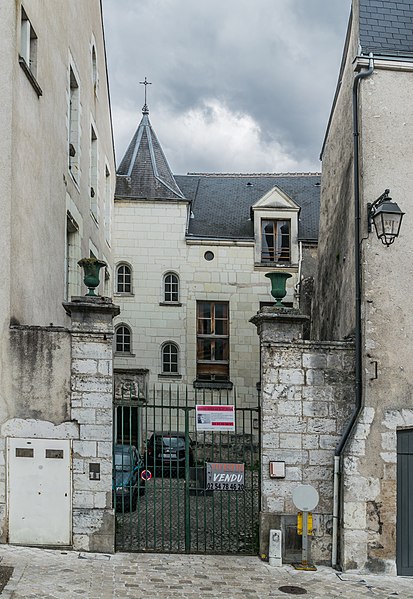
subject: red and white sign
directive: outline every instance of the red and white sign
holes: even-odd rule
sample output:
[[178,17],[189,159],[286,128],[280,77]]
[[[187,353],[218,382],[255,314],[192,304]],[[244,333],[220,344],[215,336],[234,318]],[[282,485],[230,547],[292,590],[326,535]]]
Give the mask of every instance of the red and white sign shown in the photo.
[[235,409],[233,405],[196,405],[196,427],[197,431],[235,431]]

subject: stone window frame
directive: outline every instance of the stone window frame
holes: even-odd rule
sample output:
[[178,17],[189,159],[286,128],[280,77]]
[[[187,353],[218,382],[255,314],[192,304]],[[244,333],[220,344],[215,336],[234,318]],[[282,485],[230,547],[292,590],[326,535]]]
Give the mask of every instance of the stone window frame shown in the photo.
[[[116,265],[115,288],[115,295],[128,296],[133,296],[133,270],[131,264],[125,261],[121,261]],[[120,273],[120,269],[129,269],[129,281],[127,284],[124,280],[121,284],[124,285],[129,285],[129,291],[120,290],[120,280],[119,281]]]
[[[115,330],[114,339],[115,349],[115,353],[121,355],[133,355],[132,352],[132,330],[130,326],[123,322],[116,325]],[[121,337],[120,334],[121,330],[123,331]],[[127,333],[125,336],[125,331]]]
[[30,20],[22,4],[21,8],[20,31],[20,40],[19,63],[35,91],[38,97],[42,96],[43,92],[37,80],[38,54],[38,38]]
[[69,85],[68,100],[68,170],[71,177],[78,189],[79,189],[81,170],[80,165],[81,143],[81,134],[80,113],[81,109],[80,102],[80,78],[74,62],[70,56],[70,62],[68,72],[68,87]]
[[180,301],[180,278],[177,272],[173,271],[167,271],[162,278],[162,300],[159,305],[179,306],[182,305]]
[[99,211],[99,159],[98,134],[96,124],[91,116],[90,137],[89,184],[90,207],[90,211],[93,221],[98,225],[100,216]]
[[[169,340],[162,344],[160,349],[161,371],[159,375],[160,378],[181,378],[180,369],[180,349],[178,344],[175,341]],[[176,367],[173,371],[172,367]]]
[[[195,386],[212,384],[223,385],[230,383],[230,306],[229,301],[207,300],[197,300],[196,305],[196,377]],[[205,342],[210,342],[211,359],[205,359],[202,348]],[[226,310],[226,318],[216,316],[216,306],[225,306]],[[201,308],[203,304],[210,304],[210,318],[201,314]],[[216,359],[217,347],[217,342],[222,346],[222,350],[226,357],[221,360]],[[217,327],[217,321],[227,322],[224,326],[222,334],[216,333]]]

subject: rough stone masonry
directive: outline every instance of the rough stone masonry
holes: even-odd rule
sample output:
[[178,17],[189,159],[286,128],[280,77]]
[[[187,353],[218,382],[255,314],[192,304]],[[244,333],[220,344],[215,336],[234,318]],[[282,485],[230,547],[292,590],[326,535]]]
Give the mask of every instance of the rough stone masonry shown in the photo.
[[[318,490],[320,501],[313,513],[312,557],[316,563],[330,564],[331,560],[331,539],[333,500],[333,473],[334,451],[352,409],[354,393],[354,348],[351,342],[315,342],[302,340],[301,331],[306,317],[293,310],[265,307],[251,321],[257,325],[261,348],[261,468],[262,492],[260,522],[260,553],[267,555],[269,530],[273,528],[283,530],[283,561],[291,561],[298,558],[301,541],[296,532],[297,510],[292,501],[292,492],[294,487],[301,484],[310,484]],[[285,478],[269,478],[269,461],[285,462]]]

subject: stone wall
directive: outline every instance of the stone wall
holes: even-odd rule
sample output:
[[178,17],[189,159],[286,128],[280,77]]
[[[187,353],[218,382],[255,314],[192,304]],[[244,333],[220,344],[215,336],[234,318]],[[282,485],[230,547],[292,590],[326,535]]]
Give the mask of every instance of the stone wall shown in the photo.
[[120,311],[108,298],[94,297],[79,297],[64,305],[72,320],[71,419],[77,421],[79,428],[79,437],[73,440],[73,548],[78,550],[114,552],[114,511],[112,505],[113,406],[113,377],[112,342],[113,338],[112,317]]
[[[270,528],[282,528],[284,540],[283,560],[291,562],[300,558],[301,539],[296,535],[296,521],[297,509],[292,502],[292,491],[298,484],[309,484],[316,488],[321,498],[313,513],[314,531],[312,542],[312,554],[316,563],[331,563],[331,538],[333,503],[333,472],[334,452],[353,407],[354,389],[354,349],[350,342],[315,342],[305,341],[300,338],[300,317],[295,321],[287,311],[278,315],[274,309],[268,308],[252,319],[258,326],[261,338],[262,376],[261,417],[262,443],[261,449],[262,485],[260,551],[263,555],[268,553],[268,532]],[[269,478],[269,461],[280,461],[285,463],[285,478]]]

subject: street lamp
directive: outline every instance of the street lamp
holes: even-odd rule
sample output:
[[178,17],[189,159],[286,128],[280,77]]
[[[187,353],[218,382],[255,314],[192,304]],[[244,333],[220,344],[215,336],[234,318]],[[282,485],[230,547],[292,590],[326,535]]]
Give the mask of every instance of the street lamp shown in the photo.
[[377,236],[386,246],[390,246],[399,234],[401,224],[404,214],[400,209],[397,203],[393,202],[391,197],[389,197],[390,190],[386,189],[384,193],[374,202],[367,205],[368,211],[368,231],[371,232],[373,223],[375,228]]

